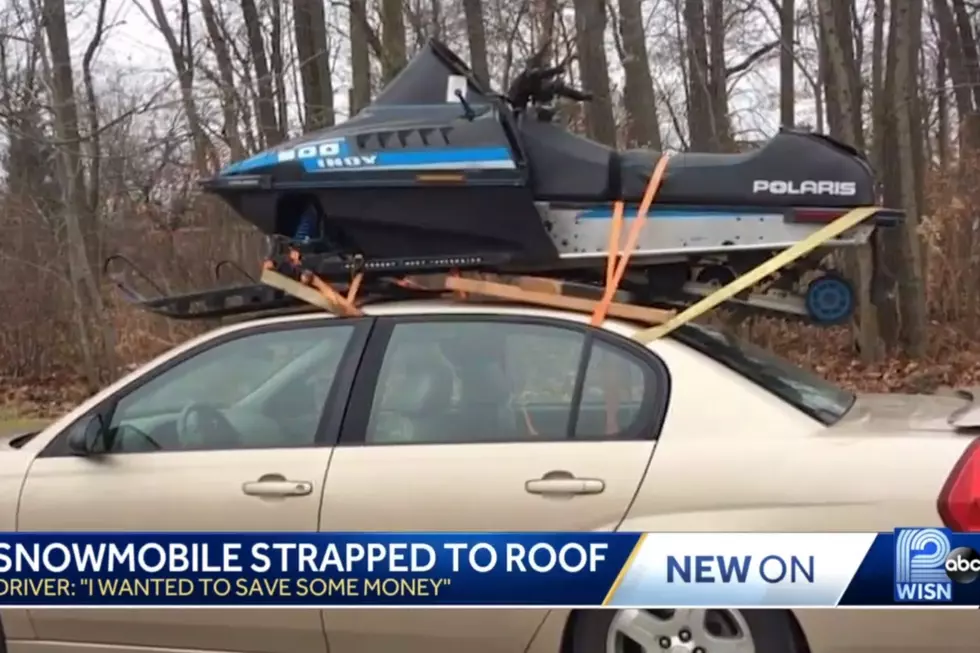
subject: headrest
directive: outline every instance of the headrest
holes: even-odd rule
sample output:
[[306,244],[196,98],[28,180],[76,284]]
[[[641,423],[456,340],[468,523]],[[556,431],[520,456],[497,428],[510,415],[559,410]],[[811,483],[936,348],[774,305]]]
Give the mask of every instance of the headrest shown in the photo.
[[441,413],[452,409],[455,381],[455,375],[447,363],[443,362],[439,364],[428,364],[417,379],[417,383],[423,388],[420,403],[416,410],[423,415],[427,413]]
[[386,411],[394,411],[405,414],[420,414],[432,410],[443,410],[452,404],[455,377],[452,369],[435,347],[420,345],[418,347],[406,348],[387,363],[379,390],[380,394],[380,409]]

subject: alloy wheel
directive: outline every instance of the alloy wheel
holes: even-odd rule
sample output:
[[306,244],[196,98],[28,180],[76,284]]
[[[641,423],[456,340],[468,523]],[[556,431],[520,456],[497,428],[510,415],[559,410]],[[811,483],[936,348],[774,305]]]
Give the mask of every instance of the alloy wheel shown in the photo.
[[606,653],[756,653],[756,646],[744,616],[738,610],[702,609],[651,610],[625,609],[617,612],[609,627],[606,644]]

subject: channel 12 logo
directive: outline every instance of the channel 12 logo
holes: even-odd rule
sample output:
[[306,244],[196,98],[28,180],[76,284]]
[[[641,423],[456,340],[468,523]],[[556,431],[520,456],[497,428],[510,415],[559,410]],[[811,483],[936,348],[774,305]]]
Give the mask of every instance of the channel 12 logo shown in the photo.
[[952,602],[952,584],[970,584],[980,577],[980,555],[968,546],[952,548],[948,533],[945,529],[931,528],[915,529],[895,529],[895,580],[894,601],[899,602]]

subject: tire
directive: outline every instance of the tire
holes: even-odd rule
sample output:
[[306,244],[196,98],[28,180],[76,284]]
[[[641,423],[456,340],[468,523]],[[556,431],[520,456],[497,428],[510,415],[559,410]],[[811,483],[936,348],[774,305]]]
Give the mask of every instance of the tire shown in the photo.
[[809,283],[804,294],[804,301],[808,317],[813,324],[820,326],[830,326],[844,323],[852,319],[856,306],[856,294],[853,286],[847,279],[831,271],[816,278]]
[[[742,635],[736,632],[746,626],[753,646],[739,649],[745,653],[806,653],[805,644],[795,630],[792,616],[785,610],[722,610],[696,609],[692,610],[653,610],[649,611],[629,610],[585,611],[575,614],[571,627],[569,653],[672,653],[694,651],[699,648],[710,653],[727,653],[736,649],[731,645]],[[688,621],[695,624],[707,614],[712,623],[726,626],[722,633],[710,627],[708,635],[703,632],[692,636],[686,643],[681,640],[679,629]],[[642,619],[647,627],[656,624],[655,628],[642,628],[637,631],[640,640],[653,629],[654,639],[641,642],[623,637],[610,637],[611,630],[622,632],[623,627],[628,629],[631,619]],[[673,634],[668,646],[660,639]],[[727,646],[723,635],[728,635]]]

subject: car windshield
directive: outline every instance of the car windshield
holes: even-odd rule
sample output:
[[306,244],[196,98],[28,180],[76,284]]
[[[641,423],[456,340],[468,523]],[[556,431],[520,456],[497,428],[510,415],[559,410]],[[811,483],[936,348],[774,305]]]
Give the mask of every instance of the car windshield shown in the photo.
[[803,369],[762,348],[743,341],[726,332],[702,325],[689,324],[674,332],[675,339],[724,365],[812,417],[827,425],[835,423],[847,413],[856,399],[855,395],[814,374]]

